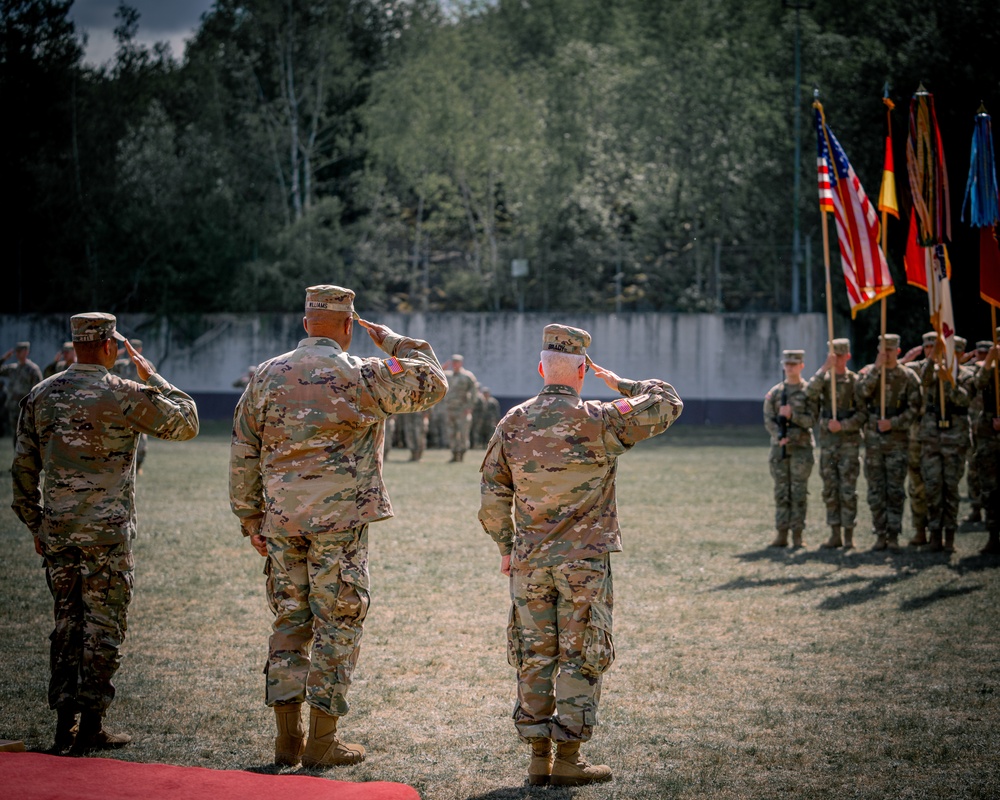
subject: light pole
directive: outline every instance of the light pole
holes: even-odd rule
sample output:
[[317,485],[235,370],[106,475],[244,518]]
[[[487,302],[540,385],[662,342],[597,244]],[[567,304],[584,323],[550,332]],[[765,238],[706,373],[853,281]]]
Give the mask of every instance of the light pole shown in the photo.
[[800,117],[801,93],[800,16],[801,10],[811,10],[815,4],[815,0],[782,0],[782,8],[795,10],[794,78],[795,82],[793,107],[794,117],[793,225],[791,301],[793,314],[800,314],[800,269],[801,259],[800,236],[800,196],[801,124]]

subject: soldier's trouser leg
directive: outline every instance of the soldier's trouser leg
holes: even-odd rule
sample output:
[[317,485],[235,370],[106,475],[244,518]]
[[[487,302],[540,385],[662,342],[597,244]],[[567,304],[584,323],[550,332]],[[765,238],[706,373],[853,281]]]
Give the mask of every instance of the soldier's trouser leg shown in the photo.
[[922,452],[922,476],[924,484],[927,509],[927,520],[928,530],[931,537],[939,537],[943,527],[944,494],[945,490],[944,479],[944,458],[940,446],[936,443],[925,443]]
[[801,531],[805,528],[807,512],[808,482],[814,466],[814,456],[812,447],[796,447],[789,447],[789,453],[791,460],[791,493],[790,526],[793,531]]
[[890,540],[897,539],[901,533],[903,516],[906,499],[905,485],[908,459],[905,444],[895,448],[890,448],[884,456],[887,485],[885,489],[886,503],[886,531]]
[[942,447],[943,473],[942,512],[942,529],[953,532],[957,527],[960,502],[960,482],[965,471],[965,448],[950,445]]
[[909,485],[908,490],[911,512],[911,518],[915,531],[925,530],[927,526],[927,509],[924,484],[922,476],[921,461],[921,443],[915,439],[911,439],[908,448],[908,467]]
[[147,453],[148,445],[148,435],[144,433],[139,436],[137,445],[136,458],[136,465],[138,469],[142,468]]
[[856,485],[860,472],[859,446],[852,444],[841,444],[834,447],[825,448],[821,451],[820,468],[823,485],[823,497],[827,512],[827,524],[832,527],[854,528],[857,512],[857,500]]
[[275,615],[266,670],[266,704],[306,702],[333,715],[342,716],[350,710],[346,696],[358,657],[364,621],[370,602],[370,583],[368,569],[367,524],[348,531],[326,534],[267,538],[268,601]]
[[545,737],[557,741],[588,741],[596,724],[602,676],[614,660],[612,632],[613,591],[609,556],[580,560],[522,573],[511,573],[512,610],[509,628],[509,659],[518,671],[518,699],[513,715],[516,729],[522,741],[531,742]]
[[47,582],[54,600],[55,627],[51,634],[49,701],[50,708],[70,708],[103,714],[116,696],[112,679],[121,662],[120,651],[127,629],[127,610],[132,596],[134,577],[134,564],[129,544],[76,547],[48,544],[44,546]]
[[977,447],[975,456],[980,480],[980,486],[985,522],[989,530],[995,530],[1000,527],[1000,436],[987,437],[982,435],[977,442]]
[[769,455],[769,468],[773,481],[773,490],[775,506],[775,529],[780,530],[786,530],[791,527],[792,481],[792,461],[787,449],[783,459],[780,446],[772,446]]
[[867,500],[871,512],[873,528],[877,534],[884,534],[887,529],[887,468],[885,454],[879,442],[866,443],[864,462],[864,470],[868,486],[867,493]]
[[471,421],[471,412],[463,411],[449,413],[450,441],[451,450],[456,453],[463,453],[469,449],[470,443]]

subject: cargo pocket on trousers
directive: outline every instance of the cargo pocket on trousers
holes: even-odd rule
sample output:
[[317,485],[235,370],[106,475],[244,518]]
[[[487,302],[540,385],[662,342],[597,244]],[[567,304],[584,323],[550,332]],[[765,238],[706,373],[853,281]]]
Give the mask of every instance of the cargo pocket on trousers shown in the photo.
[[507,644],[507,653],[508,663],[516,669],[520,669],[523,662],[523,638],[520,626],[517,619],[516,606],[512,603],[510,609],[506,632]]
[[610,609],[604,602],[592,604],[590,608],[590,619],[584,635],[582,659],[583,663],[581,670],[583,674],[592,677],[599,677],[614,663],[615,655],[612,632],[612,618]]
[[108,583],[106,597],[106,606],[110,617],[114,618],[123,636],[127,630],[127,610],[132,598],[134,583],[134,557],[131,551],[125,552],[113,552],[109,557],[107,566],[108,572]]

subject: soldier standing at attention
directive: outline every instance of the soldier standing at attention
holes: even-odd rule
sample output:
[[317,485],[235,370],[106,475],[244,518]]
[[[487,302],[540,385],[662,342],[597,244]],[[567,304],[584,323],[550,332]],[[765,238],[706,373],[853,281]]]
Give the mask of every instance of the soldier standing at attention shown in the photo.
[[428,429],[430,418],[430,412],[423,411],[407,414],[403,414],[400,418],[406,447],[410,452],[409,462],[420,462],[427,445]]
[[102,720],[116,692],[111,680],[119,665],[133,583],[132,539],[136,536],[134,501],[134,461],[139,433],[148,433],[162,439],[185,441],[198,435],[199,421],[194,400],[165,381],[140,354],[130,349],[142,384],[122,379],[110,372],[118,352],[117,340],[130,344],[115,331],[116,317],[99,312],[72,316],[71,325],[78,361],[35,387],[22,403],[13,468],[13,510],[34,535],[35,549],[44,559],[47,581],[54,599],[55,626],[51,639],[49,706],[58,712],[54,751],[59,754],[125,746],[131,738],[106,731]]
[[785,380],[770,389],[765,397],[763,408],[764,424],[771,438],[769,466],[774,483],[776,537],[769,546],[774,547],[788,547],[788,529],[792,529],[792,545],[797,548],[803,546],[803,532],[806,520],[808,485],[814,462],[813,448],[814,442],[812,429],[816,421],[817,405],[806,393],[807,383],[800,378],[804,367],[804,350],[784,350],[782,358]]
[[[985,555],[1000,554],[1000,415],[997,411],[997,374],[998,354],[996,346],[992,345],[976,377],[976,387],[983,400],[983,410],[977,424],[977,444],[976,457],[988,536],[988,542],[980,552]],[[1000,337],[1000,327],[996,333]]]
[[448,383],[448,390],[445,402],[447,417],[447,437],[453,455],[449,463],[462,462],[465,451],[470,447],[470,435],[472,419],[472,413],[478,393],[478,383],[474,374],[464,368],[464,357],[460,354],[453,354],[450,361],[451,369],[445,372]]
[[[823,483],[823,497],[827,512],[827,523],[831,529],[831,536],[821,547],[830,549],[839,547],[852,548],[857,509],[856,485],[860,472],[860,457],[861,431],[866,421],[867,412],[863,404],[857,402],[855,394],[858,376],[846,366],[851,357],[849,339],[833,339],[831,344],[833,352],[808,384],[807,394],[812,401],[819,404],[820,471]],[[836,376],[836,395],[837,413],[833,415],[830,373],[832,368]]]
[[539,371],[545,383],[541,393],[509,411],[495,429],[482,464],[480,524],[499,546],[502,573],[510,577],[511,609],[508,630],[508,659],[517,672],[516,732],[532,751],[528,774],[529,784],[582,785],[612,779],[609,767],[591,765],[579,754],[581,743],[589,740],[596,725],[602,677],[613,661],[612,624],[613,592],[609,553],[622,550],[615,498],[617,458],[639,441],[663,433],[679,416],[684,406],[671,385],[659,380],[631,381],[593,364],[595,375],[624,396],[613,402],[582,401],[580,396],[587,364],[586,348],[592,339],[587,331],[554,323],[545,327]]
[[[912,521],[915,531],[914,537],[908,542],[909,546],[915,547],[927,544],[926,532],[927,526],[927,505],[921,467],[921,458],[922,446],[920,438],[921,416],[917,415],[911,424],[909,432],[908,457],[908,494]],[[923,375],[923,370],[929,361],[938,337],[936,331],[929,331],[922,336],[922,345],[912,348],[899,362],[914,370],[918,378]],[[916,358],[922,354],[923,358]]]
[[[365,758],[364,746],[344,743],[337,737],[338,719],[350,710],[346,696],[358,656],[364,620],[369,606],[368,525],[394,514],[382,478],[384,423],[389,414],[420,411],[443,399],[448,385],[430,344],[394,333],[388,327],[359,320],[377,346],[388,355],[385,359],[352,357],[347,351],[353,339],[354,291],[335,286],[321,285],[307,288],[304,323],[307,336],[292,350],[258,366],[238,403],[234,417],[230,465],[230,501],[244,534],[266,562],[268,603],[275,615],[265,671],[265,700],[276,715],[275,764],[315,767],[356,764]],[[307,742],[301,714],[303,701],[311,708]]]
[[[905,481],[908,464],[909,427],[919,416],[921,404],[920,382],[913,370],[898,364],[899,335],[886,333],[880,340],[879,353],[874,364],[866,368],[858,384],[858,399],[868,407],[868,419],[865,431],[865,474],[868,484],[868,499],[876,539],[873,549],[879,551],[887,549],[898,551],[905,497]],[[882,418],[880,385],[883,365],[885,377],[885,416]]]
[[[28,358],[30,351],[30,342],[24,341],[16,343],[15,347],[5,353],[0,359],[0,376],[7,378],[6,395],[6,407],[9,429],[14,437],[16,432],[21,399],[27,395],[34,386],[43,380],[42,372],[38,365]],[[18,363],[10,364],[4,364],[12,354],[16,357]]]
[[[970,441],[968,422],[968,408],[970,400],[971,372],[965,367],[958,367],[958,377],[953,383],[943,367],[933,360],[928,360],[921,372],[924,407],[920,425],[921,457],[921,471],[925,489],[928,517],[929,551],[934,552],[953,552],[959,505],[959,484],[964,471],[966,454]],[[960,337],[955,337],[956,359],[964,352],[966,341]]]
[[992,342],[987,340],[977,341],[973,364],[968,364],[971,376],[973,391],[969,408],[969,423],[971,442],[967,459],[967,484],[971,506],[970,512],[962,522],[968,524],[983,523],[982,506],[982,492],[977,461],[975,455],[977,449],[979,429],[984,406],[982,393],[976,386],[976,380],[986,357],[992,347]]

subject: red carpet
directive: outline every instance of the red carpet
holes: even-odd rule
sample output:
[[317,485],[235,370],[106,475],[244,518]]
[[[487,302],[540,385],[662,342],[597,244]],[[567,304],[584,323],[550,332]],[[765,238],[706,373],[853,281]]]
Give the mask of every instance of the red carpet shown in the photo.
[[166,800],[273,800],[284,797],[300,800],[421,800],[416,790],[404,784],[384,782],[354,783],[301,775],[268,775],[249,772],[126,762],[100,758],[80,758],[60,757],[37,753],[0,753],[0,796],[18,800]]

